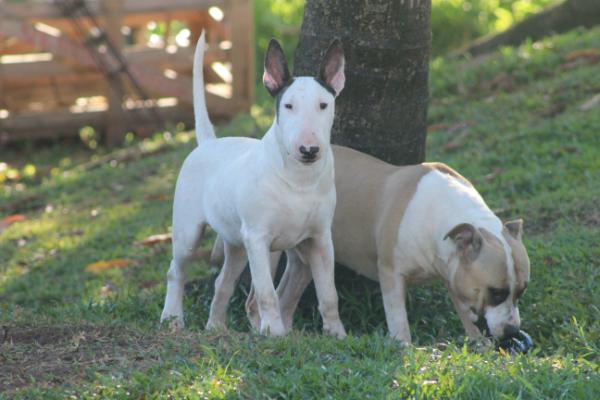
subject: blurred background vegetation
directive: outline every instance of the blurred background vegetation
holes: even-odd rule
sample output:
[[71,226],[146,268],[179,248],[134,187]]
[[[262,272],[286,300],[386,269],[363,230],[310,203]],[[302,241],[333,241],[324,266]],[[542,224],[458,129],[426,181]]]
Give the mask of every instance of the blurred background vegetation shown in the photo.
[[[432,0],[432,12],[431,27],[433,35],[432,44],[432,57],[439,56],[468,44],[476,38],[501,31],[548,6],[558,2],[556,0]],[[304,5],[304,0],[254,0],[255,11],[257,64],[257,71],[262,71],[262,56],[269,40],[272,36],[280,39],[288,57],[292,58],[298,39],[298,34],[302,21]]]

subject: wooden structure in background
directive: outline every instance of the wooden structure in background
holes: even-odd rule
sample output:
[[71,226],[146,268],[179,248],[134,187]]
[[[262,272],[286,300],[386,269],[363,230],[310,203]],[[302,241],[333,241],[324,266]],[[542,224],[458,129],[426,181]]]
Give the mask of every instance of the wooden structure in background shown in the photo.
[[[76,135],[82,126],[90,126],[106,134],[107,144],[118,144],[125,132],[133,131],[143,135],[162,128],[161,124],[183,122],[191,128],[193,120],[191,75],[194,47],[202,29],[206,30],[208,47],[204,67],[208,108],[213,118],[229,118],[242,111],[247,111],[254,100],[254,80],[253,17],[251,0],[90,0],[83,2],[94,19],[78,14],[79,28],[60,6],[60,0],[23,0],[0,3],[0,143],[24,139]],[[94,20],[110,40],[89,45],[85,43],[99,36]],[[164,35],[151,35],[148,26],[167,26]],[[180,21],[189,31],[171,32],[172,21]],[[107,43],[119,51],[115,57],[107,49]],[[98,67],[98,53],[107,69]],[[117,62],[121,56],[124,66]]]

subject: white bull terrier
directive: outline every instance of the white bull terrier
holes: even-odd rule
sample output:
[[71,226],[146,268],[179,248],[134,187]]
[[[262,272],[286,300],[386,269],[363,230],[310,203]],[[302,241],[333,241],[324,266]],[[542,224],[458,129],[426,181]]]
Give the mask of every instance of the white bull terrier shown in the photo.
[[[335,159],[336,185],[338,200],[332,229],[336,261],[373,280],[380,282],[388,328],[392,337],[407,344],[411,341],[405,301],[407,285],[425,282],[435,278],[443,279],[467,334],[473,339],[486,342],[477,324],[487,321],[487,328],[494,337],[501,339],[518,334],[520,319],[517,303],[527,286],[530,274],[529,258],[522,242],[522,220],[503,223],[489,208],[470,182],[446,165],[439,163],[429,163],[398,167],[346,147],[332,146]],[[300,297],[311,280],[311,274],[295,251],[287,251],[288,263],[277,290],[286,330],[291,328],[293,314]],[[245,305],[252,324],[256,324],[256,304],[252,291]],[[212,257],[219,257],[218,245]]]
[[345,79],[343,47],[339,41],[334,41],[326,52],[319,77],[291,77],[282,49],[276,40],[271,40],[265,57],[263,81],[268,91],[276,100],[276,120],[261,140],[236,137],[216,138],[206,110],[202,68],[205,43],[202,33],[195,52],[193,77],[194,105],[198,146],[184,161],[176,184],[173,214],[173,256],[167,276],[167,293],[161,321],[171,320],[177,328],[184,325],[182,300],[184,292],[185,268],[190,261],[206,225],[210,225],[224,241],[224,265],[215,283],[215,291],[206,328],[225,329],[228,304],[237,281],[248,260],[257,298],[260,332],[276,336],[286,333],[270,272],[270,252],[295,248],[310,266],[315,282],[325,332],[338,337],[347,335],[338,315],[338,298],[334,283],[334,269],[331,227],[336,201],[333,157],[330,145],[330,131],[333,123],[335,98],[343,88]]

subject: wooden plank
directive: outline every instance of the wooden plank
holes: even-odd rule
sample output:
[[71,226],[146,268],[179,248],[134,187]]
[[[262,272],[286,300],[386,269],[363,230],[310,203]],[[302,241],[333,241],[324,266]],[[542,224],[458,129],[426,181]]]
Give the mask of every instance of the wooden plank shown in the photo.
[[[226,33],[223,24],[212,19],[205,10],[178,10],[171,12],[159,12],[140,14],[123,15],[123,25],[132,28],[138,28],[145,29],[148,22],[155,21],[165,21],[167,15],[173,20],[180,20],[185,22],[191,29],[197,26],[204,27],[209,31],[217,33],[223,37]],[[73,27],[71,20],[66,18],[60,19],[35,19],[27,20],[31,23],[35,23],[40,22],[49,25],[58,29],[64,34],[71,37],[77,36],[77,32]],[[79,19],[88,30],[91,26],[89,19],[84,18]],[[97,18],[98,23],[103,26],[105,22],[103,17],[100,14]]]
[[[80,128],[84,126],[90,126],[103,131],[106,127],[106,111],[99,111],[79,113],[73,113],[64,110],[62,111],[21,113],[17,115],[12,115],[5,119],[0,120],[0,142],[4,143],[27,139],[47,138],[63,136],[77,136]],[[179,105],[172,107],[157,107],[156,109],[167,122],[172,123],[184,122],[189,127],[193,127],[193,110],[188,106]],[[232,117],[231,104],[224,100],[208,93],[207,98],[207,104],[211,112],[210,116],[213,121],[221,119],[228,119]],[[130,118],[141,111],[135,110],[125,110],[126,117]],[[164,127],[155,126],[156,129],[164,129]]]
[[[225,0],[124,0],[123,11],[124,15],[171,12],[177,10],[191,10],[206,9],[212,6],[223,6]],[[28,19],[33,18],[37,19],[64,18],[60,11],[54,4],[54,0],[24,0],[17,3],[0,2],[0,12],[10,18]],[[86,2],[90,10],[95,14],[102,14],[102,0],[88,0]]]
[[252,13],[252,0],[227,0],[226,17],[231,29],[232,51],[231,58],[232,64],[233,86],[233,100],[238,111],[249,111],[254,99],[255,84],[254,38],[254,31],[253,18],[248,18]]
[[[108,103],[108,108],[106,116],[105,142],[108,147],[113,147],[123,141],[124,136],[127,131],[131,131],[135,129],[135,123],[125,118],[122,106],[126,92],[126,88],[123,83],[123,74],[118,72],[107,76],[107,85],[106,96]],[[121,32],[123,4],[123,0],[105,0],[102,5],[102,9],[105,21],[104,28],[110,42],[116,52],[120,53],[123,46],[123,41]],[[109,67],[112,71],[117,66]]]
[[[95,62],[85,46],[66,37],[55,37],[39,31],[27,24],[16,21],[6,21],[3,25],[3,31],[19,37],[23,41],[33,44],[38,49],[50,52],[57,56],[66,58],[87,67],[96,68]],[[169,96],[176,97],[183,101],[191,102],[192,97],[191,82],[190,77],[180,76],[177,79],[171,80],[165,77],[162,72],[142,64],[131,64],[130,69],[131,73],[143,86]]]
[[[22,81],[34,81],[41,76],[59,78],[76,74],[93,72],[96,70],[76,64],[54,59],[55,60],[32,62],[25,62],[2,64],[2,76],[7,82],[10,88],[13,84],[19,85]],[[123,55],[129,64],[138,64],[151,66],[158,71],[164,71],[164,69],[171,69],[183,74],[191,76],[194,48],[190,47],[178,49],[176,53],[169,54],[163,49],[130,47],[123,50]],[[229,58],[228,52],[214,48],[205,52],[205,65],[209,65],[216,61],[224,62]]]

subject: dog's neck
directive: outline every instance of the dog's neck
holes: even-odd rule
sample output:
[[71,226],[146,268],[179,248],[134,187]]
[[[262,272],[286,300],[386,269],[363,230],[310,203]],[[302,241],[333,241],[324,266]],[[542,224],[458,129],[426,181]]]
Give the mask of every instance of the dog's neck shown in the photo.
[[292,189],[298,191],[302,191],[313,190],[317,187],[324,184],[329,185],[333,185],[334,176],[333,171],[333,158],[330,146],[328,145],[321,158],[313,164],[308,165],[304,165],[294,159],[290,156],[277,138],[280,128],[275,120],[272,125],[261,140],[264,149],[263,154],[263,161],[268,172],[276,176]]

